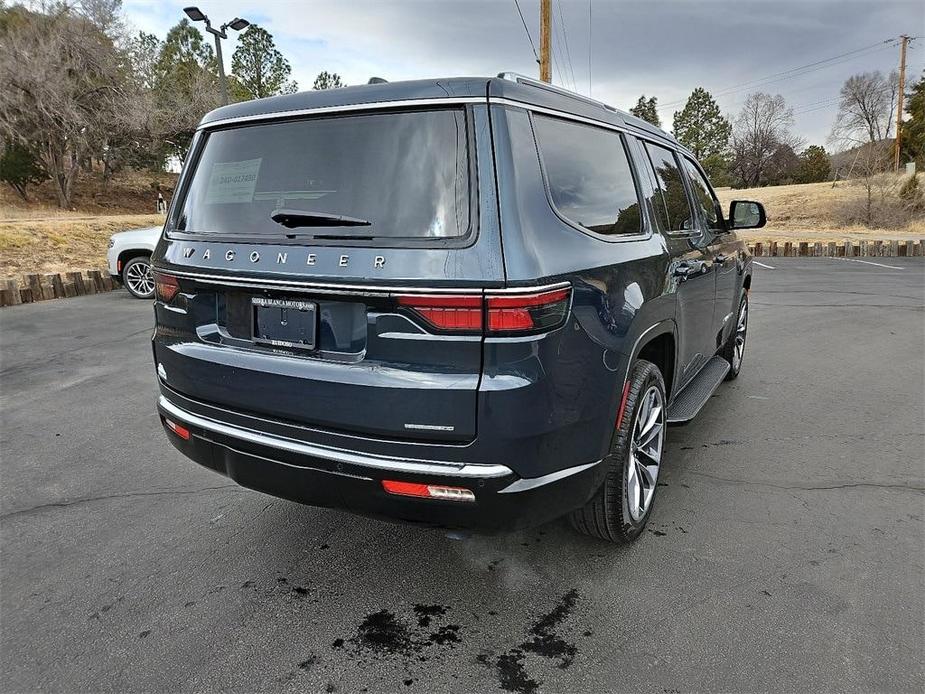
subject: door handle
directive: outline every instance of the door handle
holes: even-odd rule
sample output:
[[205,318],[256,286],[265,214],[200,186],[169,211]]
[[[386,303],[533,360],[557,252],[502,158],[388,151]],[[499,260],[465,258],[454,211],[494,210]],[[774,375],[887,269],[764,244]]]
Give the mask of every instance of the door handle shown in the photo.
[[676,266],[673,271],[673,275],[681,281],[683,281],[692,276],[707,271],[710,266],[702,261],[691,261],[682,263]]

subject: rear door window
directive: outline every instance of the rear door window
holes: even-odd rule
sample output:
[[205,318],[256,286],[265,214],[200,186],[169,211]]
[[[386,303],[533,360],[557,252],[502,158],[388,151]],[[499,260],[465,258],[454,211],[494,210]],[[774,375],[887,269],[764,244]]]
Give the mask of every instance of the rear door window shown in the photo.
[[615,131],[544,116],[534,116],[534,127],[552,201],[560,215],[575,225],[602,235],[629,235],[641,233],[640,207],[637,192],[622,136]]
[[[188,189],[173,222],[176,231],[227,236],[280,238],[285,236],[381,243],[444,241],[466,236],[470,231],[473,187],[466,113],[463,108],[427,111],[354,115],[267,123],[210,132],[207,136]],[[293,214],[278,215],[282,209]]]
[[664,205],[655,205],[657,214],[664,230],[668,232],[690,232],[696,229],[693,213],[684,183],[683,175],[675,155],[671,150],[648,142],[644,145],[650,158]]

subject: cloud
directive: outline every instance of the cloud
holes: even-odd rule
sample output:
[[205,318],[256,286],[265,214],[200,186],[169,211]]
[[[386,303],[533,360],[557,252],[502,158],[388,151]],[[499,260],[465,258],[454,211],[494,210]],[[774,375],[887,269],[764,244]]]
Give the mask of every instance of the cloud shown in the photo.
[[[907,33],[922,25],[921,0],[880,0],[875,3],[846,0],[735,0],[720,0],[651,2],[596,0],[587,0],[554,0],[554,80],[587,94],[589,29],[592,45],[592,96],[627,109],[640,94],[657,95],[661,104],[684,99],[696,85],[717,91]],[[349,84],[365,83],[372,74],[392,80],[465,75],[490,75],[509,70],[535,75],[538,67],[513,0],[331,0],[327,2],[256,2],[245,0],[203,0],[198,6],[220,23],[239,15],[256,21],[273,33],[302,88],[308,88],[320,70],[337,71]],[[897,61],[897,51],[885,47],[801,76],[761,85],[762,90],[783,94],[795,109],[836,97],[843,80],[855,72],[892,69]],[[124,7],[131,22],[161,36],[182,16],[183,2],[147,2],[127,0]],[[797,116],[797,130],[811,142],[824,142],[836,109],[834,104]],[[538,46],[538,0],[519,0],[534,41]],[[747,88],[718,98],[722,109],[731,112],[742,106]],[[661,109],[662,122],[670,128],[671,114],[678,106]],[[913,71],[925,52],[911,52]],[[234,41],[225,51],[229,63]]]

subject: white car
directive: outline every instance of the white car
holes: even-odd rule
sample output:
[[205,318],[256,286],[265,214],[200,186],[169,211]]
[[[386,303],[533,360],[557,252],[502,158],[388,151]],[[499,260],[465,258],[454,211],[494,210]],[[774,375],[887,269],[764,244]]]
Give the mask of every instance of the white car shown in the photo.
[[115,233],[110,237],[107,254],[108,270],[114,281],[121,282],[134,297],[141,299],[153,299],[155,285],[150,263],[150,257],[161,235],[162,226]]

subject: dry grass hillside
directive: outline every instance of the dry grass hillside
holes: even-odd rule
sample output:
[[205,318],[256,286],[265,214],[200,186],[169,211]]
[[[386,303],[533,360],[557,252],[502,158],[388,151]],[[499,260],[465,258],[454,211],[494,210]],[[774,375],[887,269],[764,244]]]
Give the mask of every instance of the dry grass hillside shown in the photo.
[[115,232],[164,224],[164,215],[153,214],[149,215],[118,215],[85,218],[60,216],[53,219],[23,219],[16,221],[0,221],[0,278],[17,276],[28,273],[55,273],[75,270],[102,269],[106,267],[106,254],[109,236]]
[[23,201],[10,186],[0,183],[0,222],[21,219],[52,218],[78,216],[152,214],[156,212],[156,202],[158,190],[169,201],[176,183],[177,174],[126,171],[118,174],[107,185],[103,183],[99,173],[83,174],[75,182],[72,209],[64,211],[58,207],[54,188],[49,180],[38,186],[29,186],[27,190],[29,202]]
[[[903,226],[891,228],[869,228],[858,225],[845,225],[843,220],[848,209],[862,205],[866,194],[866,189],[860,180],[839,181],[834,188],[830,182],[743,189],[719,189],[717,193],[724,208],[728,210],[729,202],[735,199],[754,200],[762,203],[766,208],[768,223],[765,228],[743,234],[746,238],[821,241],[870,237],[896,239],[919,238],[925,233],[925,215],[921,214]],[[925,183],[920,175],[920,186]]]
[[[108,238],[113,232],[163,224],[163,217],[154,213],[158,186],[168,201],[176,181],[176,175],[128,172],[118,176],[107,186],[102,185],[98,175],[89,176],[76,184],[75,209],[66,211],[56,208],[54,192],[48,183],[30,189],[31,203],[23,203],[9,186],[0,186],[0,279],[32,272],[44,273],[103,268]],[[725,208],[732,199],[753,199],[765,204],[769,221],[766,228],[742,234],[745,238],[756,240],[824,241],[863,238],[916,239],[925,236],[925,219],[922,215],[899,228],[868,229],[862,226],[847,226],[841,221],[847,208],[861,204],[865,190],[859,181],[843,181],[833,188],[830,183],[782,186],[740,190],[720,189],[718,193]]]
[[118,175],[107,185],[103,184],[98,174],[87,175],[76,182],[73,210],[63,210],[57,207],[54,190],[49,182],[28,188],[29,202],[25,202],[8,186],[0,184],[0,278],[35,272],[45,273],[104,268],[108,237],[115,232],[163,224],[163,216],[155,213],[158,189],[169,202],[176,182],[176,174],[155,174],[129,171]]

